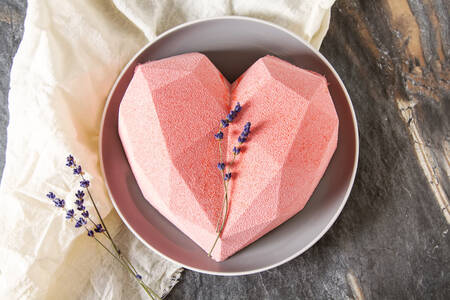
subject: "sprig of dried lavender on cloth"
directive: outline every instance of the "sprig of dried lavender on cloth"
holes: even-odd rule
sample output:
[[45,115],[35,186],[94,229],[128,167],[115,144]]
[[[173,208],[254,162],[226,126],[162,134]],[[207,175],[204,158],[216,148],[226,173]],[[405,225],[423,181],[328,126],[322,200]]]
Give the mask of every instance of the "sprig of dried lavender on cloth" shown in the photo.
[[[55,206],[65,211],[65,217],[68,221],[73,222],[75,228],[84,228],[88,236],[93,239],[103,248],[128,271],[144,290],[151,299],[161,299],[158,294],[151,289],[148,285],[143,282],[142,277],[124,254],[120,250],[110,234],[106,225],[98,210],[95,202],[89,189],[90,181],[85,179],[83,170],[81,165],[77,164],[73,156],[69,155],[66,161],[66,166],[72,169],[74,175],[79,176],[80,180],[80,189],[75,194],[75,199],[76,210],[72,208],[66,208],[66,202],[63,198],[58,198],[53,192],[49,192],[46,196],[53,202]],[[93,205],[97,219],[101,222],[96,222],[86,208],[85,203],[86,192]],[[109,246],[104,242],[105,240],[109,242]]]
[[210,256],[216,245],[219,238],[223,232],[228,214],[229,206],[229,199],[228,186],[232,176],[231,168],[237,156],[241,151],[241,145],[247,140],[250,130],[251,123],[247,122],[241,134],[238,138],[238,145],[233,147],[233,158],[227,166],[223,159],[222,148],[221,143],[223,139],[224,135],[222,130],[228,127],[233,121],[241,110],[240,102],[238,102],[235,107],[226,117],[227,118],[220,121],[220,126],[218,132],[214,136],[218,142],[219,152],[219,162],[217,165],[222,177],[224,188],[224,197],[221,210],[216,227],[216,231],[217,235],[215,240],[208,254]]

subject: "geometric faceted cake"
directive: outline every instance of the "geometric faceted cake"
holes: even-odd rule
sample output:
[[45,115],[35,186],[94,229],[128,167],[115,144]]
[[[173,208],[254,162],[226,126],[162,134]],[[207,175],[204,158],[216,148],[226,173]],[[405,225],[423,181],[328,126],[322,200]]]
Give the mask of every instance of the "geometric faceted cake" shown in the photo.
[[250,138],[242,147],[241,153],[233,166],[233,176],[229,184],[229,210],[223,231],[212,253],[213,260],[222,261],[267,233],[300,211],[305,205],[322,177],[337,146],[338,130],[338,118],[327,87],[327,81],[323,76],[297,67],[275,57],[265,56],[257,61],[231,85],[205,55],[198,53],[189,53],[143,64],[138,66],[120,105],[119,116],[119,134],[131,168],[144,197],[163,215],[208,253],[217,235],[216,226],[221,213],[224,196],[223,180],[217,166],[218,160],[218,144],[213,135],[218,131],[219,123],[239,101],[242,108],[237,117],[223,133],[222,151],[229,162],[232,158],[232,149],[246,121],[253,123]]

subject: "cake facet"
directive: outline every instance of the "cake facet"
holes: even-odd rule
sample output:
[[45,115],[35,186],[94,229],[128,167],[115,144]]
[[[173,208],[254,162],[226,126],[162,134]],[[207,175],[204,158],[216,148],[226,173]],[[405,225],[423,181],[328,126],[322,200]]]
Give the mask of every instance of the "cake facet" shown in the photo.
[[132,170],[144,197],[161,213],[208,253],[216,237],[215,229],[222,205],[224,193],[222,178],[216,167],[219,160],[218,145],[213,136],[217,131],[219,122],[238,101],[243,109],[225,131],[221,149],[227,156],[226,163],[232,159],[232,149],[246,121],[252,122],[252,134],[233,166],[233,176],[229,186],[229,212],[223,232],[211,256],[217,261],[222,261],[267,233],[297,213],[304,207],[324,173],[336,148],[338,133],[338,118],[324,77],[292,65],[276,57],[268,56],[259,59],[231,86],[207,57],[199,53],[189,53],[143,64],[138,66],[121,103],[119,114],[119,133]]

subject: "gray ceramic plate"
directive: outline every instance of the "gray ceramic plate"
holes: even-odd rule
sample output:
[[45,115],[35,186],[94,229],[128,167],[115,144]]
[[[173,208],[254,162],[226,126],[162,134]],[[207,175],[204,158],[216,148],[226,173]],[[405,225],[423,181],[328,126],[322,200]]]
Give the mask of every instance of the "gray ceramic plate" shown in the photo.
[[[346,202],[354,180],[358,158],[358,136],[356,120],[351,102],[344,86],[337,73],[322,55],[296,36],[283,28],[260,20],[238,17],[224,17],[198,21],[181,25],[163,34],[146,46],[128,63],[112,88],[104,111],[100,141],[100,151],[103,172],[112,201],[119,214],[132,232],[147,246],[168,259],[179,263],[190,269],[211,274],[228,275],[238,275],[249,274],[269,269],[289,261],[304,252],[320,239],[336,220]],[[193,242],[154,209],[143,197],[130,168],[118,135],[117,121],[119,105],[137,64],[194,51],[205,53],[219,70],[232,82],[259,58],[267,54],[275,55],[293,64],[325,75],[329,83],[329,87],[340,121],[338,147],[324,176],[306,207],[298,214],[271,232],[222,263],[217,263],[212,260]]]

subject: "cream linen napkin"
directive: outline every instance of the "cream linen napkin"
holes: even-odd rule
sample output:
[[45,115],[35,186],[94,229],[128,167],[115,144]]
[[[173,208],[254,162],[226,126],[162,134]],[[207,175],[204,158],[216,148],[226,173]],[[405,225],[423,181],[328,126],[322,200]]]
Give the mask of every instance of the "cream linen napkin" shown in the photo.
[[113,209],[106,193],[99,166],[98,137],[102,112],[108,92],[121,69],[140,48],[159,34],[176,25],[195,19],[227,15],[251,16],[274,22],[296,33],[318,48],[328,28],[331,6],[335,0],[304,0],[266,1],[262,0],[222,1],[198,0],[194,1],[82,0],[70,1],[29,1],[25,25],[25,33],[12,67],[9,97],[10,120],[6,156],[6,164],[1,185],[0,234],[0,299],[135,299],[146,296],[130,276],[80,230],[76,230],[64,220],[64,216],[44,196],[50,189],[71,203],[77,187],[76,179],[64,165],[65,156],[71,152],[82,163],[92,183],[94,195],[111,231],[147,282],[161,295],[169,292],[181,274],[180,266],[163,259],[144,246],[126,229]]

